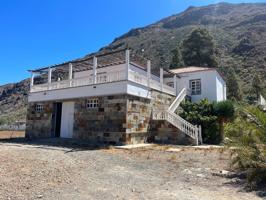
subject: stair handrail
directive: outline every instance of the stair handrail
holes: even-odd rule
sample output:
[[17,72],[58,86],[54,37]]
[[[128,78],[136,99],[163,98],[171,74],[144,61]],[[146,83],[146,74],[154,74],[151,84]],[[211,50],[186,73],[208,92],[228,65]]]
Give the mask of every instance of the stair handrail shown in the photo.
[[175,111],[178,107],[182,101],[183,101],[187,94],[187,89],[185,88],[184,87],[175,99],[168,109],[169,111],[174,112],[175,112]]
[[176,127],[184,133],[190,137],[195,140],[197,145],[202,143],[201,128],[200,126],[197,126],[190,123],[178,115],[168,110],[159,110],[157,111],[153,111],[153,119],[156,120],[165,120],[169,122],[171,124]]

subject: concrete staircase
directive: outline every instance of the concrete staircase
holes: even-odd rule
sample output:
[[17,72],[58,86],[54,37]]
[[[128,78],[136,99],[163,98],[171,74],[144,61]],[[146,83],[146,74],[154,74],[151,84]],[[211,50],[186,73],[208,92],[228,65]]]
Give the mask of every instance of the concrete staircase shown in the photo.
[[201,126],[196,126],[188,122],[184,119],[175,113],[176,109],[178,108],[180,104],[185,98],[187,94],[187,90],[185,87],[178,95],[168,109],[160,110],[154,110],[153,113],[153,120],[165,120],[180,130],[185,134],[192,138],[195,141],[196,145],[202,144]]

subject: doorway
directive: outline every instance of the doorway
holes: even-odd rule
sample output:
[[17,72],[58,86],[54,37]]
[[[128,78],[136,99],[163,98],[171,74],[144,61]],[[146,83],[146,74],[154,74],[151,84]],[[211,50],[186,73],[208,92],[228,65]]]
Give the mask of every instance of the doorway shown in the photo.
[[52,121],[52,137],[56,137],[58,138],[60,137],[61,127],[62,110],[62,102],[57,102],[53,104],[53,108]]

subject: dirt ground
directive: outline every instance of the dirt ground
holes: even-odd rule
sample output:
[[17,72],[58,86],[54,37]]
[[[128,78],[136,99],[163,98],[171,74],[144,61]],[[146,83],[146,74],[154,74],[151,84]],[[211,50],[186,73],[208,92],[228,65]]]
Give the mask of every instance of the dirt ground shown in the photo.
[[25,132],[23,131],[0,131],[0,139],[4,139],[17,138],[24,138],[25,136]]
[[127,150],[111,148],[101,149],[85,147],[80,148],[77,146],[61,146],[54,142],[46,143],[39,143],[11,142],[1,141],[0,146],[0,199],[20,200],[29,199],[61,199],[65,200],[102,199],[106,200],[113,199],[163,199],[186,200],[254,200],[261,199],[254,192],[249,193],[244,190],[242,184],[236,179],[222,178],[211,173],[229,168],[229,154],[226,150],[218,148],[208,149],[201,149],[189,147],[169,146],[159,146],[159,145]]

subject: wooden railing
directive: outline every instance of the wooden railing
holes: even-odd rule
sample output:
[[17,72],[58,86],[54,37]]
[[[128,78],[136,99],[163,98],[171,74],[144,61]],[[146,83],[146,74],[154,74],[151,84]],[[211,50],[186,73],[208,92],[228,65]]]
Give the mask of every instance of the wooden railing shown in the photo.
[[186,120],[182,118],[178,115],[169,111],[170,110],[154,110],[153,113],[153,120],[165,120],[177,128],[190,137],[195,140],[197,145],[201,143],[202,143],[201,129],[200,125],[199,127],[192,124],[186,121]]

